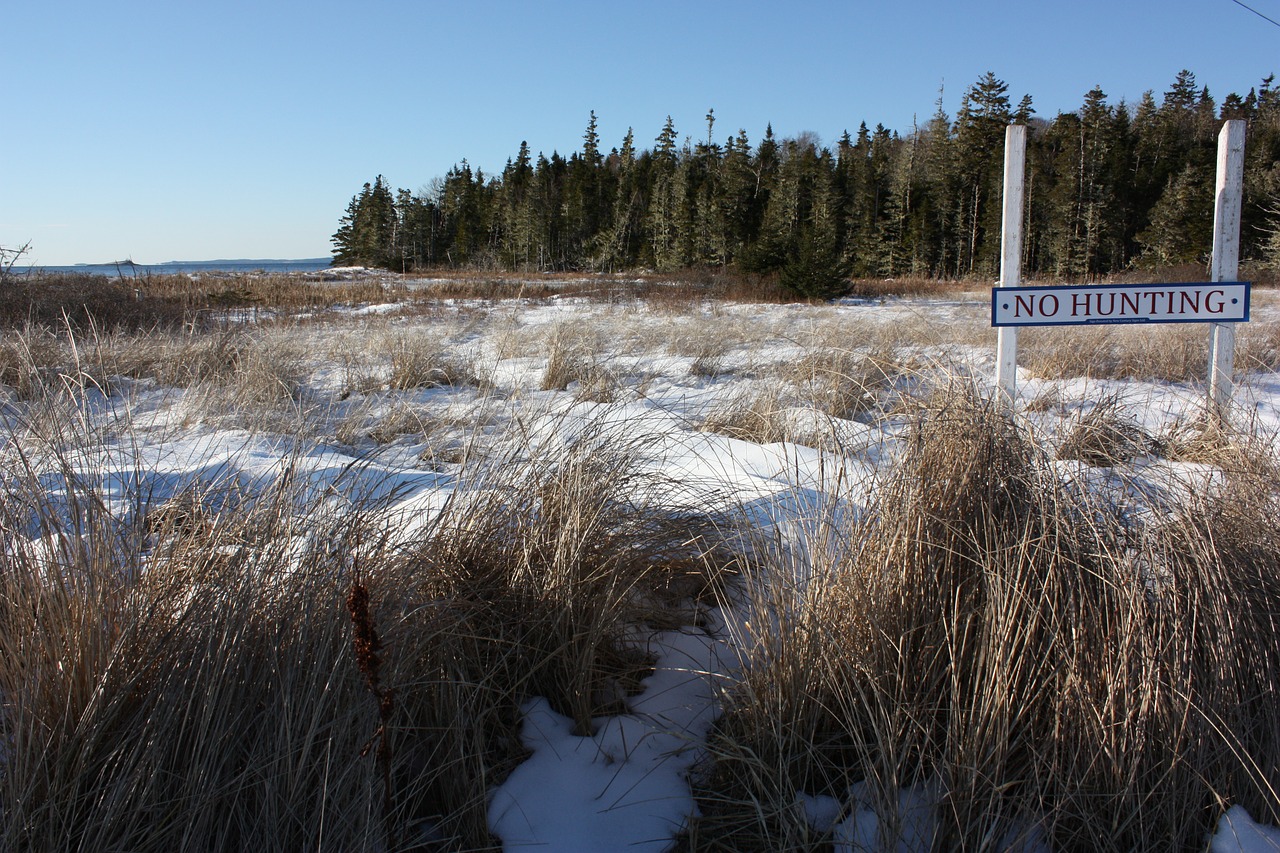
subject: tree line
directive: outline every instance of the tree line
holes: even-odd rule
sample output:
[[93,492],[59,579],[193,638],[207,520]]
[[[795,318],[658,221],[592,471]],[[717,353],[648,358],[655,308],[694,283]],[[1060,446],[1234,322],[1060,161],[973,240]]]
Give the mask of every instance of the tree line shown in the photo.
[[827,296],[840,292],[849,277],[995,277],[999,258],[1004,129],[1010,122],[1028,125],[1024,272],[1050,278],[1094,278],[1133,267],[1204,262],[1210,252],[1217,139],[1223,119],[1245,119],[1248,125],[1241,257],[1280,265],[1280,93],[1271,74],[1244,96],[1232,93],[1219,103],[1184,69],[1159,101],[1150,90],[1136,104],[1110,103],[1100,86],[1087,92],[1079,110],[1038,118],[1029,95],[1012,104],[1006,83],[989,71],[965,91],[954,119],[944,112],[940,95],[931,119],[903,134],[863,123],[828,148],[808,134],[778,139],[770,126],[754,145],[743,129],[717,142],[714,110],[707,112],[705,134],[681,141],[670,116],[650,148],[639,148],[630,129],[619,147],[603,152],[593,110],[579,152],[534,156],[525,141],[500,174],[489,175],[463,161],[419,192],[395,190],[380,175],[352,198],[333,237],[335,265],[358,264],[405,271],[439,266],[596,271],[722,267],[773,275],[805,296]]

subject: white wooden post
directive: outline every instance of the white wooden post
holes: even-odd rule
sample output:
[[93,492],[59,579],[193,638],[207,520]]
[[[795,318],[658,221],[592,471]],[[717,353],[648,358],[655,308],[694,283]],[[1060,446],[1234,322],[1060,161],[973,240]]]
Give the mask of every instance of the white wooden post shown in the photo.
[[[1210,280],[1214,282],[1238,280],[1238,268],[1243,168],[1246,124],[1244,120],[1227,120],[1219,135],[1215,197],[1213,244]],[[1213,410],[1218,417],[1226,418],[1232,402],[1235,323],[1213,323],[1210,329],[1209,356],[1209,395]]]
[[[1010,125],[1006,128],[1003,197],[1001,256],[999,287],[1015,287],[1021,285],[1021,268],[1026,126]],[[1004,403],[1012,408],[1016,395],[1017,339],[1018,328],[1014,326],[1001,326],[998,330],[996,384]]]

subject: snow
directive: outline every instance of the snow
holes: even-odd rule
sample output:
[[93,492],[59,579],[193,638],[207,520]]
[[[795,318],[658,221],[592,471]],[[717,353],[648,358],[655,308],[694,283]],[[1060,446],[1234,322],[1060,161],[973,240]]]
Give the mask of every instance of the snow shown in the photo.
[[505,850],[537,849],[567,851],[664,851],[695,809],[686,775],[702,753],[701,745],[717,715],[718,641],[704,633],[667,632],[653,636],[651,646],[658,656],[654,674],[644,680],[642,693],[627,700],[631,713],[594,720],[595,732],[586,738],[573,734],[573,721],[552,711],[546,699],[536,698],[525,705],[521,739],[533,753],[494,793],[489,809],[490,829],[503,840]]
[[[864,421],[836,418],[792,399],[777,410],[786,440],[763,444],[696,429],[704,415],[767,372],[796,360],[800,341],[819,335],[824,324],[853,324],[866,336],[891,335],[899,323],[981,327],[987,304],[969,300],[850,301],[833,307],[727,305],[680,317],[568,299],[490,306],[492,326],[465,339],[491,368],[492,390],[416,391],[405,402],[426,406],[496,452],[514,452],[503,437],[515,431],[526,446],[581,441],[600,434],[629,436],[643,453],[642,465],[674,484],[664,499],[739,512],[783,540],[808,541],[788,533],[826,505],[856,514],[901,425],[892,417]],[[656,632],[645,641],[657,664],[623,714],[598,718],[585,736],[541,696],[526,702],[520,736],[530,756],[492,793],[488,825],[508,851],[664,851],[697,810],[688,779],[719,712],[718,696],[734,670],[735,613],[709,613],[703,629]],[[132,437],[75,460],[78,476],[93,477],[124,519],[140,493],[155,505],[191,489],[246,497],[276,481],[287,467],[305,483],[304,497],[320,501],[374,501],[389,525],[407,536],[438,512],[456,486],[457,464],[421,465],[422,438],[399,440],[370,457],[356,446],[225,428],[212,418],[190,425],[179,392],[135,393]],[[924,787],[898,792],[898,826],[881,827],[864,782],[840,798],[800,793],[798,805],[815,829],[832,832],[837,850],[928,850],[937,792]],[[1152,434],[1197,416],[1204,389],[1168,383],[1075,379],[1052,382],[1020,373],[1023,403],[1050,392],[1064,401],[1058,411],[1024,416],[1047,432],[1092,402],[1113,395]],[[521,344],[563,323],[583,328],[594,322],[614,350],[602,356],[622,379],[613,403],[578,400],[576,383],[563,393],[539,390],[547,358],[545,346]],[[1213,475],[1203,466],[1149,461],[1121,481],[1105,470],[1062,461],[1063,473],[1143,509],[1158,507],[1166,490]],[[1259,825],[1238,805],[1224,815],[1210,844],[1214,853],[1280,850],[1280,829]],[[1280,373],[1251,374],[1238,388],[1238,400],[1263,431],[1280,429]],[[676,333],[709,334],[730,328],[721,375],[690,376],[693,357],[669,351]],[[934,348],[922,360],[967,370],[979,381],[991,371],[994,334],[991,348],[955,342],[944,360]],[[348,322],[429,322],[395,316],[399,307],[389,302],[350,311]],[[316,363],[308,392],[333,395],[338,370]],[[1008,844],[1027,853],[1048,850],[1033,828]],[[46,481],[52,495],[66,488],[60,473],[50,471]],[[363,401],[374,414],[386,401],[372,396]],[[328,272],[354,276],[361,268],[342,268]]]
[[1244,807],[1237,805],[1228,810],[1221,819],[1217,831],[1213,837],[1210,849],[1211,853],[1273,853],[1280,850],[1280,829],[1255,824]]

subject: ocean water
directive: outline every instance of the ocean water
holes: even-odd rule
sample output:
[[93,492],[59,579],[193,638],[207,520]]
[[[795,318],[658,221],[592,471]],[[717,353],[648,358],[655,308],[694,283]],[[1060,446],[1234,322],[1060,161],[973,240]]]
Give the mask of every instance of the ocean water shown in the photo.
[[67,266],[39,266],[31,267],[15,266],[11,272],[20,275],[30,272],[83,273],[112,277],[139,278],[149,275],[167,275],[206,272],[239,273],[261,272],[272,273],[320,271],[331,265],[331,258],[289,260],[252,260],[248,259],[197,261],[178,261],[156,264],[82,264]]

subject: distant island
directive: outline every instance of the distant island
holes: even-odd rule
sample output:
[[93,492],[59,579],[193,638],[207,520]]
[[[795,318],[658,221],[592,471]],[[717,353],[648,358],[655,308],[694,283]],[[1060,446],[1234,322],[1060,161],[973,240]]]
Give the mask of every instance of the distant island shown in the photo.
[[289,259],[249,259],[245,258],[233,259],[226,258],[206,260],[173,260],[151,264],[145,264],[137,262],[130,258],[115,261],[100,263],[78,263],[68,266],[81,267],[129,266],[141,267],[146,266],[205,265],[235,265],[240,266],[252,264],[329,264],[333,260],[330,256],[315,258]]
[[34,272],[51,273],[64,272],[68,273],[135,277],[139,275],[162,274],[180,274],[204,272],[250,272],[254,271],[281,272],[306,272],[322,270],[332,265],[332,257],[297,259],[222,259],[195,261],[171,261],[160,263],[141,263],[130,257],[125,259],[102,263],[79,263],[68,265],[38,265],[15,267],[14,274],[21,274]]
[[316,258],[286,259],[219,259],[195,261],[171,260],[157,265],[161,266],[180,265],[220,265],[225,264],[229,265],[268,264],[328,264],[333,260],[330,256]]

